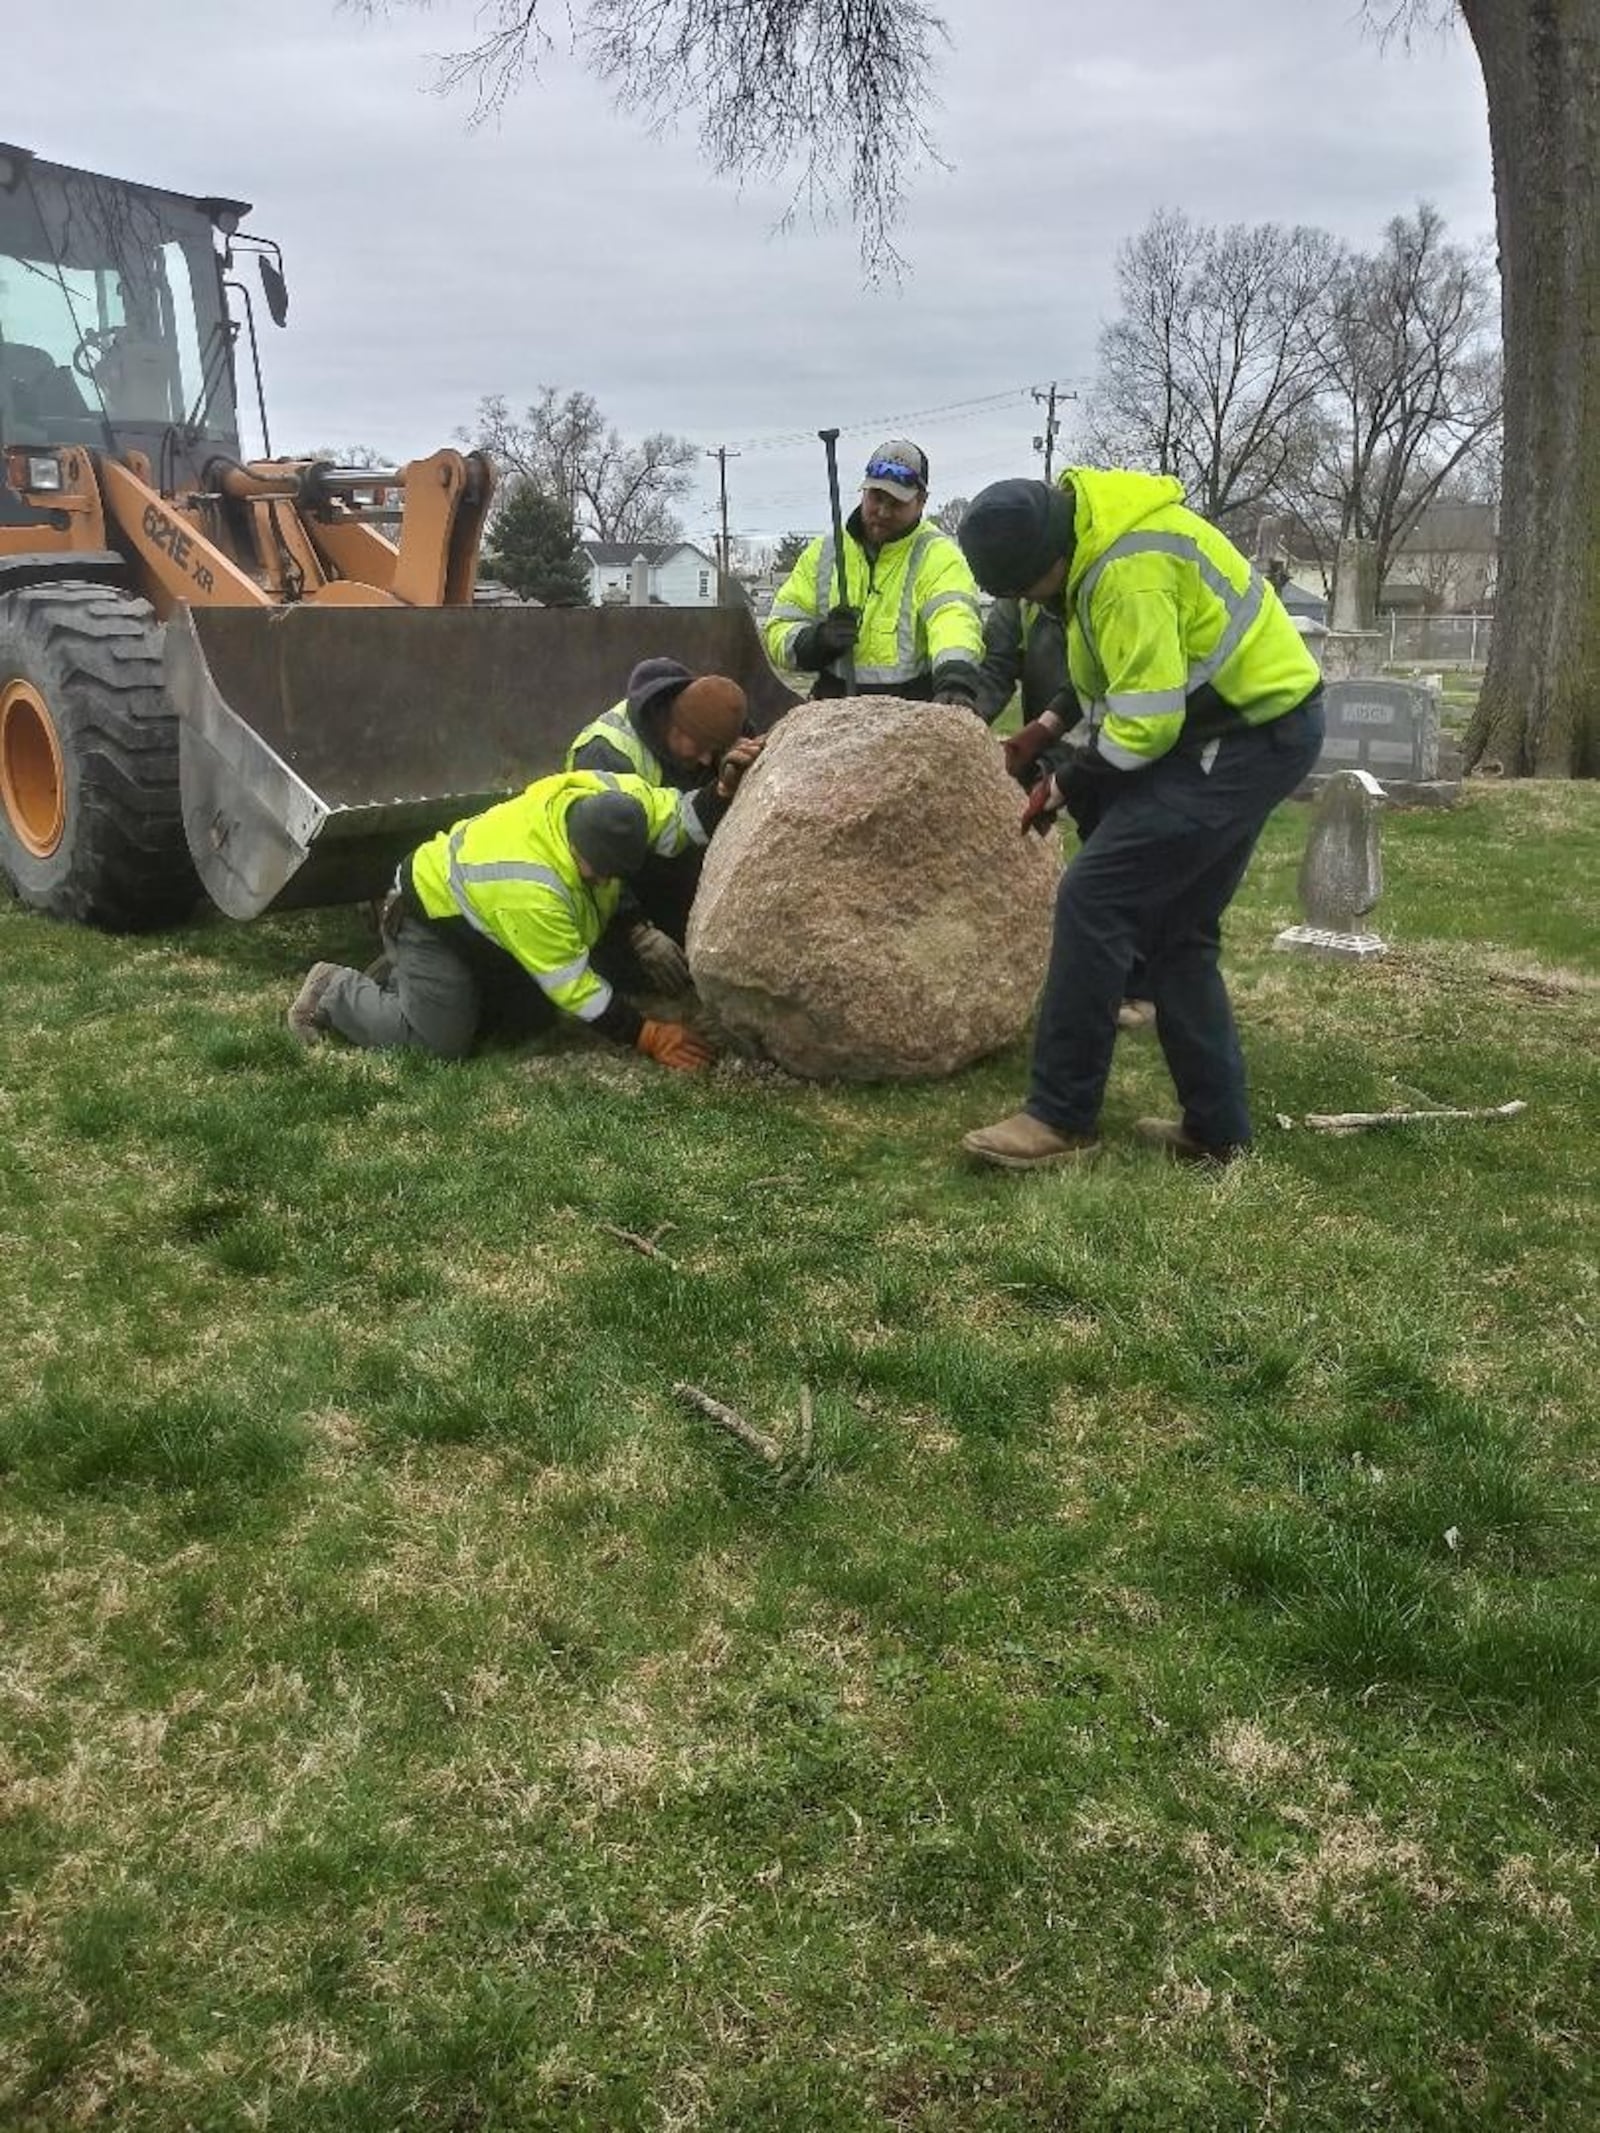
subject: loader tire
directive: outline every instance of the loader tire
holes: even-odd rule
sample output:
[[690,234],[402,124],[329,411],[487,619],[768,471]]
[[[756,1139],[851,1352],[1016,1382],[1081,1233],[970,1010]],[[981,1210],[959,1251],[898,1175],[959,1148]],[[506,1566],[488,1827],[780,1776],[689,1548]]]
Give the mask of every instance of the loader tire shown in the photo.
[[177,720],[164,695],[160,628],[148,603],[118,589],[64,579],[0,594],[0,869],[22,902],[35,911],[116,931],[136,931],[179,921],[193,908],[200,891],[183,832],[179,786]]

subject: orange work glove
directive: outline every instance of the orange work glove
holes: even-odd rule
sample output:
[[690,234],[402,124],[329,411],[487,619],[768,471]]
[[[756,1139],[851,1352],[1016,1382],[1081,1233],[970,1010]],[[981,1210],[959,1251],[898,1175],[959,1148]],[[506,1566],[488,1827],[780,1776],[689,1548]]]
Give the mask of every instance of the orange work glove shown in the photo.
[[645,1020],[636,1041],[636,1048],[664,1066],[683,1072],[697,1071],[709,1065],[715,1056],[711,1047],[681,1024]]

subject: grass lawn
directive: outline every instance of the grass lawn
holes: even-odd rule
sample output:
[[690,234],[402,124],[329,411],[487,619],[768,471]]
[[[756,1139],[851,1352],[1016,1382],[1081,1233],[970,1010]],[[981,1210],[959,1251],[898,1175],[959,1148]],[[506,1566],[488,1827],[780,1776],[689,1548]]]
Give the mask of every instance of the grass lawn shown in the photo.
[[[314,953],[366,953],[356,917],[336,912],[126,942],[0,911],[0,1968],[0,2123],[15,2129],[1075,2129],[1591,2127],[1600,2122],[1597,1932],[1596,1121],[1600,1113],[1600,787],[1506,786],[1386,826],[1388,962],[1356,970],[1277,957],[1307,816],[1279,816],[1231,921],[1230,958],[1263,1135],[1258,1158],[1214,1179],[1165,1168],[1126,1145],[1127,1123],[1167,1101],[1151,1041],[1123,1040],[1106,1120],[1114,1150],[1093,1175],[1028,1180],[962,1170],[953,1144],[1019,1094],[1024,1052],[915,1092],[792,1087],[724,1067],[698,1086],[599,1049],[490,1054],[463,1067],[292,1045],[281,1012]],[[1277,1129],[1274,1114],[1521,1097],[1518,1122],[1333,1139]],[[814,1456],[781,1485],[671,1392],[683,1378],[780,1435],[814,1396]],[[606,1225],[660,1238],[650,1259]]]

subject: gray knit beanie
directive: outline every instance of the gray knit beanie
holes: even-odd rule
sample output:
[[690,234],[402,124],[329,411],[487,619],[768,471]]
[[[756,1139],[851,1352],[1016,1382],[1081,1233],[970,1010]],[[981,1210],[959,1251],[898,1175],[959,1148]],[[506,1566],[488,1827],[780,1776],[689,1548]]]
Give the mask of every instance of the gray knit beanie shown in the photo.
[[645,810],[639,801],[625,793],[606,791],[577,800],[566,815],[566,831],[571,848],[602,878],[624,877],[638,872],[649,852],[649,833]]

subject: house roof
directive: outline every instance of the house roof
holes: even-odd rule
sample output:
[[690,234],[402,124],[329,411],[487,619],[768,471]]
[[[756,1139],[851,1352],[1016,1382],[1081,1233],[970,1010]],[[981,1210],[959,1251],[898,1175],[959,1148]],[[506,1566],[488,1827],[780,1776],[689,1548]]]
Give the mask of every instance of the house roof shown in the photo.
[[1326,617],[1328,603],[1325,596],[1290,579],[1279,588],[1280,600],[1290,614],[1310,616],[1320,620]]
[[694,544],[681,540],[630,543],[583,540],[578,545],[581,551],[591,562],[600,567],[626,567],[639,558],[656,567],[678,553],[686,551],[698,556],[709,565],[713,560]]
[[1401,554],[1493,554],[1497,546],[1495,506],[1486,502],[1437,502],[1425,508],[1398,548]]

